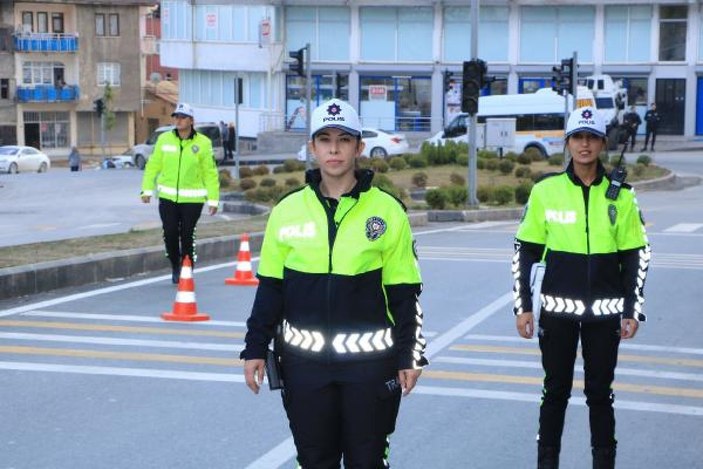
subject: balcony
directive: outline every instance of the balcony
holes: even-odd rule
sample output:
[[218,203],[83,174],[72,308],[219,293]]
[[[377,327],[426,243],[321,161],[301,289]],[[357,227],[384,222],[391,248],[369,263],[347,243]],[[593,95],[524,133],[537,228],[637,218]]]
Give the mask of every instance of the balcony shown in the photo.
[[76,85],[68,85],[60,88],[50,85],[38,85],[30,87],[17,87],[17,98],[19,102],[67,102],[79,100],[79,87]]
[[77,34],[27,33],[14,34],[14,46],[16,51],[21,52],[45,52],[68,53],[76,52],[78,49],[78,38]]

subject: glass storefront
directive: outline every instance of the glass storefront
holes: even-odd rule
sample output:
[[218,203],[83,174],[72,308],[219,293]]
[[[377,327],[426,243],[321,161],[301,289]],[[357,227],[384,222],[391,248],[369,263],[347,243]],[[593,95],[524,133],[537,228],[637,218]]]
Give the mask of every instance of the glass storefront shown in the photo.
[[431,119],[431,77],[397,76],[388,77],[378,76],[360,76],[360,112],[365,126],[388,130],[409,131],[429,131]]
[[69,143],[70,127],[69,112],[35,112],[29,111],[24,113],[25,137],[25,144],[40,149],[69,148]]
[[[299,130],[304,131],[306,127],[306,93],[305,80],[303,77],[287,75],[285,130]],[[348,75],[338,74],[326,75],[312,75],[311,102],[311,109],[313,109],[323,102],[336,96],[344,100],[348,100]]]

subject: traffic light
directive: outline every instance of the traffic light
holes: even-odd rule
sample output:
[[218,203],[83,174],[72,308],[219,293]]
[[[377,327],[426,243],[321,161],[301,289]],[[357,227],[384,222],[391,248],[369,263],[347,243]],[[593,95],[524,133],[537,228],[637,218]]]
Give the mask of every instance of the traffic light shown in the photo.
[[562,77],[562,82],[561,87],[565,90],[570,94],[575,95],[575,91],[577,86],[577,80],[576,65],[573,58],[568,59],[564,59],[561,61]]
[[463,62],[462,90],[461,107],[462,112],[466,112],[472,115],[477,114],[480,91],[486,81],[485,75],[487,71],[486,63],[482,60],[478,59]]
[[102,98],[99,98],[94,101],[94,109],[98,116],[99,118],[103,114],[105,106],[104,107],[104,102]]
[[452,85],[454,81],[453,77],[453,73],[447,70],[446,69],[443,73],[444,92],[447,93],[452,88],[451,84]]
[[562,95],[561,83],[562,71],[562,67],[553,66],[552,69],[553,74],[552,77],[552,90]]
[[294,59],[295,61],[289,64],[289,71],[295,73],[300,76],[306,76],[305,69],[304,54],[305,48],[302,48],[296,51],[289,51],[289,57]]

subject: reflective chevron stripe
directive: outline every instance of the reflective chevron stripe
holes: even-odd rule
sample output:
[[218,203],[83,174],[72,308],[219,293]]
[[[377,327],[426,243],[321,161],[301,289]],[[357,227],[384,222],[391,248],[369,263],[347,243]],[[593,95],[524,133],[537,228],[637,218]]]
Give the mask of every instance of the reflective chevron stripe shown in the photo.
[[649,263],[651,259],[651,249],[649,245],[646,245],[645,247],[639,250],[639,262],[636,283],[634,294],[635,294],[634,313],[634,319],[642,322],[646,321],[646,315],[643,314],[643,306],[644,302],[643,291],[644,285],[648,270]]
[[[352,354],[387,350],[393,346],[393,342],[390,328],[380,329],[380,330],[361,333],[339,333],[335,335],[332,341],[332,345],[335,351],[340,354],[352,353]],[[283,338],[286,343],[292,346],[300,348],[307,351],[318,352],[322,351],[326,343],[324,336],[322,332],[298,328],[285,321],[283,323]]]
[[[585,304],[580,300],[573,299],[543,294],[541,296],[543,307],[545,311],[557,313],[572,314],[580,317],[585,311]],[[590,308],[595,316],[619,314],[624,312],[624,298],[612,298],[598,299],[593,302]]]
[[520,296],[520,268],[519,262],[520,254],[518,249],[516,247],[515,253],[512,259],[512,267],[511,265],[514,285],[513,283],[513,287],[514,313],[517,315],[522,314],[524,310],[521,297]]

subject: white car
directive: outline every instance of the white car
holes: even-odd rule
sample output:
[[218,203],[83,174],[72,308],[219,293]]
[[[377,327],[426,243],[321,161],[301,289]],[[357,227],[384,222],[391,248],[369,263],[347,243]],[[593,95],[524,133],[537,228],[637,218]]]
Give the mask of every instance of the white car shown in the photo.
[[51,165],[49,157],[47,155],[32,147],[24,146],[6,145],[8,146],[0,146],[0,172],[5,172],[11,174],[30,171],[42,173],[48,171]]
[[131,168],[135,167],[133,160],[134,154],[132,149],[129,149],[119,155],[117,155],[106,157],[99,167],[102,169],[111,169],[115,168],[119,169],[126,168]]
[[[408,141],[405,135],[390,131],[371,128],[362,128],[362,140],[366,143],[365,148],[361,155],[364,157],[374,157],[385,158],[406,153],[409,149]],[[303,145],[298,153],[298,160],[305,161],[306,157],[306,144]]]

